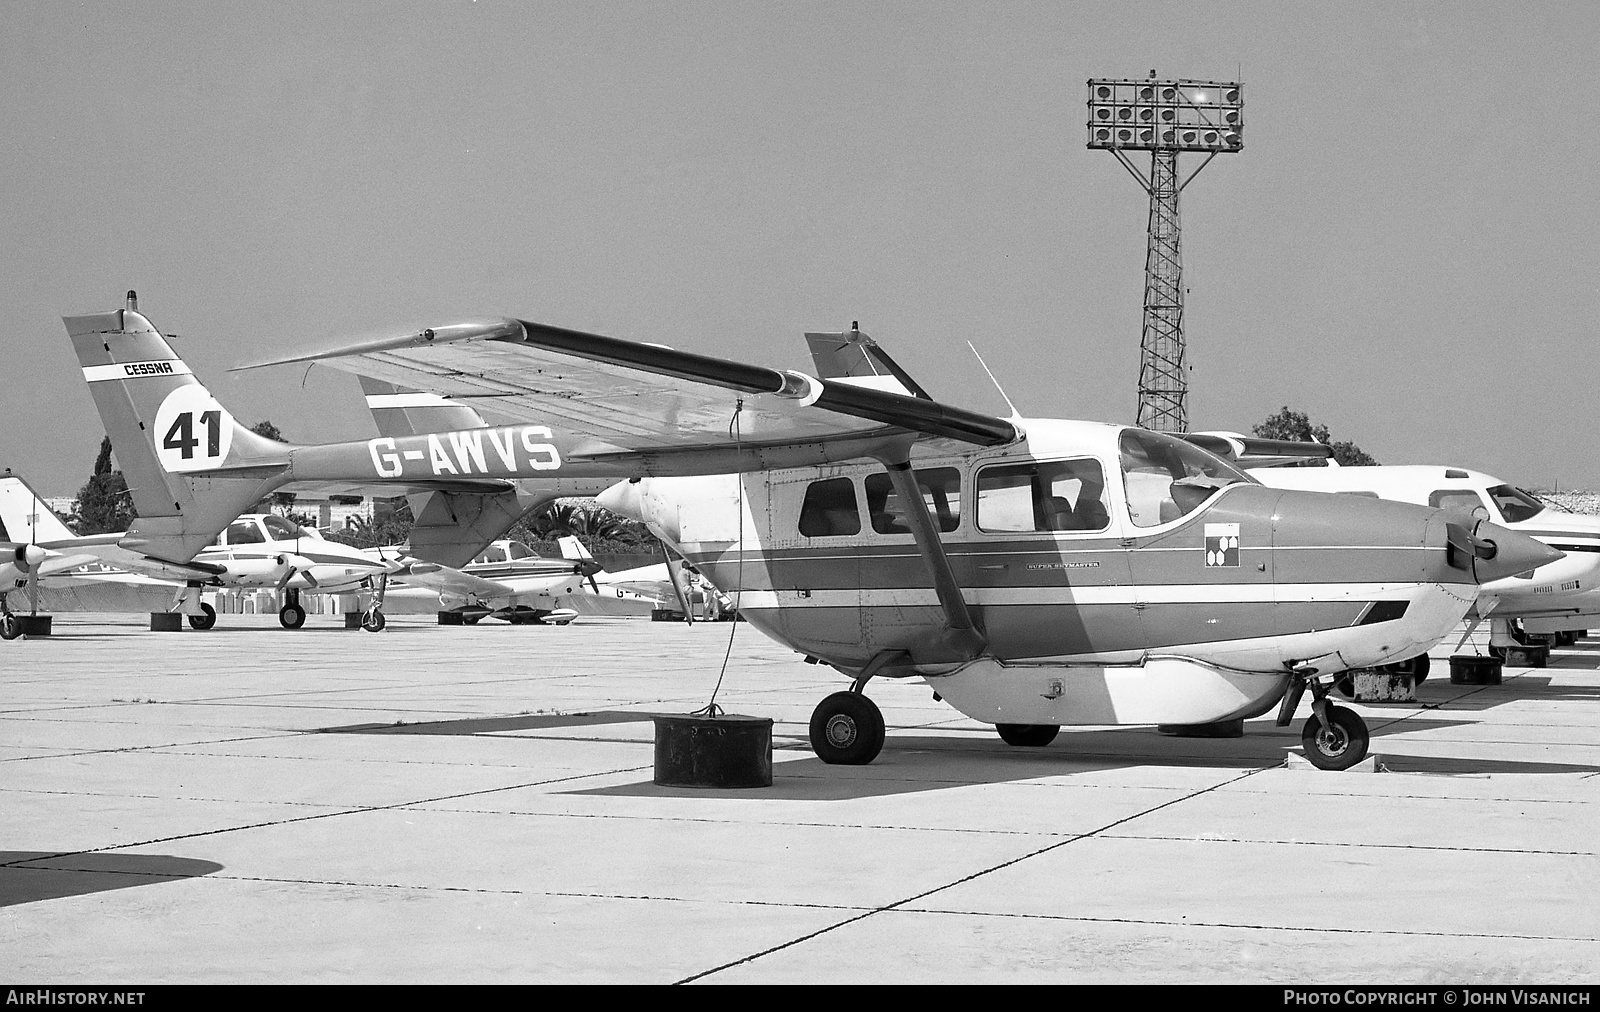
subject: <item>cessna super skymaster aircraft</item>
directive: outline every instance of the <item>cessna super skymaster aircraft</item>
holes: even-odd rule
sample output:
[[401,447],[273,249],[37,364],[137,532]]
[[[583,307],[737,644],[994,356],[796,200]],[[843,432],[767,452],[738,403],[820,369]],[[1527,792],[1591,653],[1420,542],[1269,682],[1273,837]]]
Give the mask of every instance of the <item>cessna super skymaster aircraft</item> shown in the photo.
[[510,478],[633,476],[603,493],[602,505],[648,523],[766,634],[852,678],[852,689],[824,698],[812,718],[812,745],[826,762],[869,763],[885,742],[882,715],[862,691],[872,677],[920,677],[966,716],[995,724],[1011,744],[1046,744],[1062,724],[1202,724],[1277,711],[1286,724],[1308,687],[1314,703],[1301,737],[1313,763],[1344,769],[1365,755],[1368,733],[1359,715],[1328,700],[1328,682],[1340,671],[1412,655],[1446,635],[1474,600],[1477,583],[1532,569],[1560,553],[1499,526],[1434,509],[1352,497],[1267,489],[1222,459],[1178,438],[1125,426],[1044,419],[1003,419],[914,397],[512,319],[458,324],[284,361],[319,361],[398,385],[468,400],[501,422],[486,428],[310,446],[279,444],[248,432],[199,383],[146,318],[130,309],[64,319],[119,459],[147,500],[123,544],[158,558],[186,561],[207,544],[221,516],[293,482],[406,486],[483,497],[483,508],[437,540],[463,542]]

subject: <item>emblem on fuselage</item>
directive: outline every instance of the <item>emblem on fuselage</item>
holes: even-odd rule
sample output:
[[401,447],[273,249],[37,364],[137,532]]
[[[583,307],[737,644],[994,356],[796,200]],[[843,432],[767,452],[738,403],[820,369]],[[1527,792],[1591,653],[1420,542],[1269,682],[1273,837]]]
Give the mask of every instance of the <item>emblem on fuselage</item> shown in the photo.
[[1240,523],[1206,523],[1205,528],[1205,567],[1239,567],[1240,530]]

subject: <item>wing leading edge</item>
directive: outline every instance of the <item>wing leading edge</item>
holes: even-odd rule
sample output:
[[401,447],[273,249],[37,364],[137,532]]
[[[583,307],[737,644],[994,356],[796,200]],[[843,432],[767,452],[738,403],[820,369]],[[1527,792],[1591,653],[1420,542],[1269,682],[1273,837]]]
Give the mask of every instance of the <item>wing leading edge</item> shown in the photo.
[[560,424],[590,439],[584,454],[594,460],[728,447],[739,442],[773,447],[849,442],[904,435],[984,446],[1001,445],[1021,439],[1020,429],[1004,419],[927,400],[699,354],[524,321],[509,319],[456,325],[241,368],[312,361],[398,385],[441,394],[488,415],[526,424]]

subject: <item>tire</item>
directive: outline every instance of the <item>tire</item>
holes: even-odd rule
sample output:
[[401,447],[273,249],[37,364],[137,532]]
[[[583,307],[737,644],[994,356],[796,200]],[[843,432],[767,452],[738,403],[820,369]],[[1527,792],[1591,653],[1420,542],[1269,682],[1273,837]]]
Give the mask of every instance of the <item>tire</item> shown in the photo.
[[0,616],[0,640],[13,640],[21,634],[21,624],[13,613],[7,612]]
[[216,612],[212,606],[203,603],[200,606],[203,614],[197,615],[190,615],[186,618],[193,629],[202,631],[212,629],[216,623]]
[[375,609],[367,612],[363,615],[361,625],[365,631],[376,633],[381,631],[385,628],[386,622],[385,615],[380,611]]
[[1001,738],[1009,745],[1020,747],[1041,747],[1049,745],[1057,736],[1060,729],[1059,725],[996,724],[996,730]]
[[1320,719],[1314,714],[1306,721],[1301,737],[1306,757],[1316,768],[1328,770],[1345,770],[1359,762],[1367,755],[1369,740],[1368,729],[1361,717],[1352,710],[1331,704],[1327,711],[1333,726],[1331,732],[1325,732]]
[[306,618],[306,613],[302,607],[294,604],[289,604],[280,609],[279,616],[281,625],[286,629],[295,630],[299,629],[304,625]]
[[871,699],[859,693],[841,691],[828,696],[817,705],[810,722],[810,739],[814,752],[825,764],[866,765],[878,757],[885,740],[885,726],[881,712]]
[[475,614],[471,615],[463,614],[462,619],[463,624],[470,625],[477,625],[485,616],[481,614]]

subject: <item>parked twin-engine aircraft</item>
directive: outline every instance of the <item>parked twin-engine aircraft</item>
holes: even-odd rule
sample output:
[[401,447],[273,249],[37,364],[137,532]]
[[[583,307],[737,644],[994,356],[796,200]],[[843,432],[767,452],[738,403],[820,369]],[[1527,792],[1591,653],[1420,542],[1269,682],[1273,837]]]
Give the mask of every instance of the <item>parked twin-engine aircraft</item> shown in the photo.
[[388,593],[392,602],[422,599],[439,604],[441,621],[454,614],[456,623],[473,624],[488,616],[515,624],[566,624],[578,615],[571,601],[583,592],[583,581],[602,570],[597,563],[576,558],[553,559],[542,557],[520,541],[498,539],[483,550],[472,562],[458,569],[418,560],[410,562]]
[[[463,401],[512,424],[316,447],[195,445],[191,470],[218,478],[250,472],[267,483],[357,476],[396,481],[490,481],[554,472],[571,477],[632,476],[600,495],[602,505],[645,522],[738,604],[739,613],[771,637],[850,676],[853,688],[824,699],[811,719],[812,745],[825,762],[869,763],[885,742],[882,716],[862,690],[874,676],[923,677],[943,699],[1020,746],[1046,744],[1063,724],[1202,724],[1278,711],[1285,724],[1309,687],[1314,710],[1301,735],[1311,761],[1343,769],[1365,755],[1368,731],[1358,715],[1329,701],[1327,685],[1340,671],[1415,655],[1449,633],[1476,597],[1476,584],[1532,569],[1561,553],[1485,520],[1389,502],[1265,488],[1228,462],[1187,441],[1131,427],[1046,419],[1002,419],[899,393],[505,318],[444,327],[279,362],[321,361],[357,374]],[[154,385],[143,401],[164,417],[228,417],[214,401],[166,403],[174,394]],[[99,333],[128,320],[115,315],[68,320],[69,329]]]
[[1481,587],[1472,615],[1491,622],[1491,646],[1500,650],[1517,642],[1518,627],[1532,634],[1586,629],[1600,620],[1600,518],[1569,513],[1495,477],[1469,469],[1432,466],[1392,465],[1313,468],[1267,468],[1250,472],[1264,484],[1274,487],[1341,493],[1458,510],[1488,520],[1542,542],[1566,554],[1530,572],[1490,582]]
[[284,628],[299,629],[307,615],[298,598],[301,591],[342,594],[371,590],[374,604],[363,614],[364,627],[374,631],[383,628],[382,589],[387,576],[400,568],[400,562],[324,539],[319,533],[272,514],[243,514],[227,525],[210,545],[186,560],[164,560],[124,546],[127,533],[76,536],[19,475],[0,475],[0,523],[49,555],[39,575],[73,583],[124,582],[130,579],[176,587],[170,610],[186,614],[194,629],[210,629],[216,622],[216,610],[199,599],[204,588],[270,587],[285,595],[279,618]]

